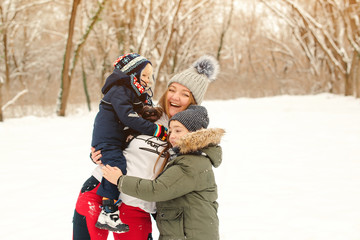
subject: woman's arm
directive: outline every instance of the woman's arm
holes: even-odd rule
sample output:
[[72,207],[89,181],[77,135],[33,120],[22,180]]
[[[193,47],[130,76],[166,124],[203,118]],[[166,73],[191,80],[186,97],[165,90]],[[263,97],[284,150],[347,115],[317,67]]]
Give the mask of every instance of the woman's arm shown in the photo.
[[101,150],[95,151],[95,148],[93,147],[91,147],[91,158],[94,163],[98,165],[103,165],[101,161],[102,154],[101,156]]

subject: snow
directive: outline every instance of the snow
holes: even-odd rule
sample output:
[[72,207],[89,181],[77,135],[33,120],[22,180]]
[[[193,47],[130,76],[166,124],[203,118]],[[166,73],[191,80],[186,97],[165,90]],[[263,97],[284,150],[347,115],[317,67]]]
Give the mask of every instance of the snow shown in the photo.
[[[210,115],[210,127],[223,127],[227,132],[222,142],[223,150],[223,164],[215,171],[219,193],[220,239],[263,240],[360,240],[360,100],[355,98],[324,94],[314,96],[284,96],[254,99],[245,98],[223,101],[205,101],[203,105],[207,107]],[[8,240],[19,239],[72,239],[72,218],[75,202],[83,182],[90,176],[95,165],[88,159],[93,121],[96,113],[80,112],[68,117],[27,117],[16,119],[6,119],[0,126],[1,163],[0,178],[2,185],[0,232],[0,239]],[[159,234],[154,223],[154,240]]]

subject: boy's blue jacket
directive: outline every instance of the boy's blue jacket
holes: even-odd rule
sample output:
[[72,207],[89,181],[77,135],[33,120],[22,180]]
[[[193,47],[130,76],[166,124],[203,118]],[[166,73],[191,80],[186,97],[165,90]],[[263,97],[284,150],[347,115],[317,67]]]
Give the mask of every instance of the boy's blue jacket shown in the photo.
[[[146,99],[146,93],[139,95],[133,88],[131,82],[132,78],[128,75],[125,74],[118,69],[114,69],[113,73],[107,78],[102,90],[104,96],[99,106],[99,111],[95,119],[93,131],[92,141],[91,145],[97,149],[118,148],[122,149],[125,145],[126,136],[124,130],[126,126],[140,133],[148,135],[153,135],[157,127],[155,124],[140,117],[135,110],[138,108],[142,108]],[[108,163],[102,160],[104,165]]]
[[[127,135],[123,128],[128,127],[142,134],[149,135],[154,135],[157,128],[155,124],[140,117],[135,110],[140,110],[148,99],[151,102],[146,93],[141,94],[132,83],[134,77],[125,74],[118,69],[114,69],[113,73],[107,78],[102,89],[104,96],[99,105],[99,111],[95,119],[93,128],[92,145],[97,150],[101,150],[102,155],[101,160],[104,165],[116,166],[121,169],[124,174],[126,174],[126,160],[123,154],[123,148],[125,148]],[[117,187],[103,178],[97,193],[98,195],[112,199],[117,199],[119,195]]]
[[141,99],[146,99],[144,94],[137,96],[136,92],[133,90],[130,82],[131,77],[125,74],[116,68],[111,75],[107,78],[102,90],[104,96],[99,106],[99,111],[95,119],[92,140],[92,146],[96,148],[100,143],[105,143],[123,148],[127,136],[125,136],[124,129],[126,126],[140,133],[148,135],[153,135],[157,127],[155,124],[140,117],[135,111],[135,109],[140,108],[145,104]]

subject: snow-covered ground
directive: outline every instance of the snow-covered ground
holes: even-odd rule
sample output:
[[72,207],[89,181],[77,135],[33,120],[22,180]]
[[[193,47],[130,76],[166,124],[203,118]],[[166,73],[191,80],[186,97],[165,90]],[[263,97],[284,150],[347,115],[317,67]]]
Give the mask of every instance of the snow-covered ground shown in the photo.
[[[220,234],[222,240],[360,240],[360,100],[349,97],[321,94],[314,96],[287,96],[253,99],[246,98],[224,101],[205,101],[203,105],[207,107],[210,115],[210,127],[224,127],[227,133],[223,140],[223,164],[215,171],[219,190],[219,201]],[[96,112],[78,114],[64,118],[54,116],[46,118],[28,117],[17,119],[6,119],[0,126],[1,165],[0,172],[1,191],[0,214],[0,240],[34,239],[48,239],[57,240],[72,239],[72,217],[76,199],[82,184],[90,175],[94,166],[88,158],[89,153],[93,120]],[[155,240],[158,236],[157,227],[153,225]]]

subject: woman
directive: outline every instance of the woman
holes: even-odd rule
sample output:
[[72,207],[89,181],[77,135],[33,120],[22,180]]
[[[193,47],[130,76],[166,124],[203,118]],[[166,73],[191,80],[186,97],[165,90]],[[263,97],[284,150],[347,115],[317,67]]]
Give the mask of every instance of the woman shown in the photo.
[[[167,126],[168,120],[175,114],[184,110],[191,104],[201,104],[208,86],[209,82],[215,80],[218,70],[217,62],[213,57],[207,56],[203,56],[196,61],[191,67],[179,73],[172,77],[168,84],[168,88],[159,101],[160,106],[164,112],[162,116],[156,123]],[[77,201],[73,221],[73,239],[94,239],[98,240],[107,239],[108,231],[99,229],[95,227],[96,220],[100,212],[101,197],[96,194],[96,192],[102,177],[100,164],[94,171],[92,176],[85,182],[82,188]],[[163,148],[164,143],[150,136],[140,135],[133,139],[124,151],[128,166],[127,169],[129,175],[133,175],[150,179],[154,179],[159,171],[163,158],[160,159],[159,164],[155,166],[159,154]],[[126,195],[120,194],[123,202],[120,206],[121,217],[121,221],[129,225],[130,231],[125,233],[118,234],[114,233],[114,239],[130,239],[134,240],[141,239],[152,239],[151,234],[151,222],[150,213],[155,212],[155,203],[145,202]],[[101,155],[93,154],[94,163],[101,164]],[[132,165],[132,163],[147,161],[151,160],[145,164]],[[146,145],[142,147],[139,145]]]

